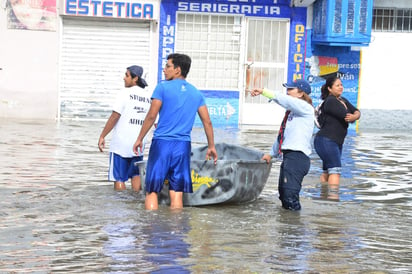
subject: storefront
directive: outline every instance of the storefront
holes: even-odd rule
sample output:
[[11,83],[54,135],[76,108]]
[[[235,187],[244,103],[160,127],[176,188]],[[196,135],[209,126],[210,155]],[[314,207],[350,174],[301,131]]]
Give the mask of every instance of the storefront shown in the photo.
[[84,119],[94,119],[107,118],[112,106],[115,94],[123,88],[123,78],[126,68],[131,65],[141,65],[144,69],[143,77],[147,79],[151,87],[155,84],[155,79],[157,72],[156,62],[157,48],[157,24],[159,17],[159,4],[155,1],[120,1],[116,2],[106,1],[65,0],[61,10],[62,22],[59,76],[59,103],[60,109],[59,114],[60,118],[67,119],[79,118]]
[[172,52],[183,52],[192,57],[192,68],[187,79],[204,92],[214,126],[235,127],[242,125],[269,125],[278,123],[276,118],[283,116],[284,110],[271,104],[263,97],[251,97],[248,90],[259,87],[267,87],[275,90],[282,89],[282,83],[288,80],[303,78],[305,61],[306,25],[306,19],[307,7],[291,7],[289,0],[235,1],[180,1],[164,0],[161,4],[159,48],[158,80],[162,79],[161,69],[165,63],[167,55]]
[[[340,78],[344,88],[342,96],[349,100],[353,105],[359,107],[358,100],[360,92],[359,86],[361,70],[361,49],[368,46],[371,40],[371,30],[373,5],[372,0],[344,0],[340,1],[328,0],[317,0],[313,6],[313,28],[307,30],[308,41],[305,67],[305,79],[311,83],[313,104],[316,106],[320,103],[321,89],[327,78],[331,76],[336,76]],[[357,129],[358,123],[349,124],[349,129]]]
[[[0,88],[2,92],[0,115],[7,117],[14,117],[80,119],[107,119],[115,95],[123,86],[123,77],[126,66],[138,64],[144,67],[144,76],[152,89],[163,77],[162,70],[168,54],[181,51],[192,57],[193,63],[188,79],[205,94],[213,124],[220,127],[259,126],[272,126],[280,123],[284,110],[261,96],[252,98],[248,91],[259,86],[281,91],[284,82],[302,78],[311,82],[313,89],[312,96],[315,106],[319,103],[320,88],[327,75],[334,74],[341,76],[345,89],[344,94],[354,105],[358,103],[362,47],[367,47],[371,39],[372,0],[195,0],[191,1],[157,0],[124,0],[116,1],[94,0],[65,0],[58,2],[44,0],[39,10],[37,1],[32,0],[29,14],[21,6],[25,1],[7,1],[6,9],[1,11],[8,19],[0,27],[5,43],[0,43]],[[22,66],[31,74],[23,81],[19,80]],[[41,11],[41,16],[35,16]]]

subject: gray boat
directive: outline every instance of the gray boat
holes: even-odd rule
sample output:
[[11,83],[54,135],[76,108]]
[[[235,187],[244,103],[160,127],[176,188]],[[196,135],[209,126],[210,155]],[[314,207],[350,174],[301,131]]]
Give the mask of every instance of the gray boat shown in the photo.
[[[191,171],[193,187],[193,193],[184,193],[183,198],[183,202],[185,206],[197,206],[217,204],[235,204],[251,202],[256,200],[262,191],[268,179],[273,162],[267,163],[262,160],[263,152],[257,150],[224,143],[220,143],[215,145],[219,157],[216,166],[213,160],[205,161],[207,146],[198,147],[192,148],[191,163]],[[167,180],[159,196],[159,203],[170,204]],[[137,162],[142,181],[142,188],[144,191],[146,168],[146,161]]]

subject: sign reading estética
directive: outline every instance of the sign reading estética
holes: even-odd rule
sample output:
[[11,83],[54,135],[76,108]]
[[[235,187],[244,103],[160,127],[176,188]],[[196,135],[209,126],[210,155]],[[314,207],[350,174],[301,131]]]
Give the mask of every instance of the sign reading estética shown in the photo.
[[65,0],[64,5],[64,15],[84,16],[93,17],[107,17],[118,18],[135,19],[158,20],[158,7],[157,3],[150,3],[146,1],[131,1],[123,0],[119,1],[91,0]]

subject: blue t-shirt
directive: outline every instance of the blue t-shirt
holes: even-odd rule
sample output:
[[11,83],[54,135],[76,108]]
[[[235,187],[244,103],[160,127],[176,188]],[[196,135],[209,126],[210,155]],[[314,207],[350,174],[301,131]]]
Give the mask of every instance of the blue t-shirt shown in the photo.
[[154,133],[153,138],[168,140],[174,140],[191,141],[191,132],[198,109],[205,104],[205,99],[199,90],[185,80],[181,79],[174,79],[176,80],[164,81],[158,84],[153,92],[152,99],[157,99],[163,102],[159,112],[159,118],[157,127]]

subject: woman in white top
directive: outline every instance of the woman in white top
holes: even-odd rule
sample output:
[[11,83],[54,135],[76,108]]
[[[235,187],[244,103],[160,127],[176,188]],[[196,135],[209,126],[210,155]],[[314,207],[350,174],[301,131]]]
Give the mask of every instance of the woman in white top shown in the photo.
[[310,96],[311,88],[309,84],[303,80],[298,80],[294,82],[283,84],[287,90],[286,94],[282,92],[275,92],[265,89],[256,89],[252,91],[252,96],[262,95],[267,97],[286,109],[286,113],[280,129],[278,137],[274,143],[271,152],[264,155],[262,159],[268,162],[274,157],[283,155],[283,159],[280,167],[279,184],[278,182],[279,198],[282,203],[283,208],[291,210],[301,210],[299,198],[299,193],[301,189],[304,176],[308,173],[310,166],[310,160],[309,156],[312,151],[311,140],[314,127],[314,110]]

